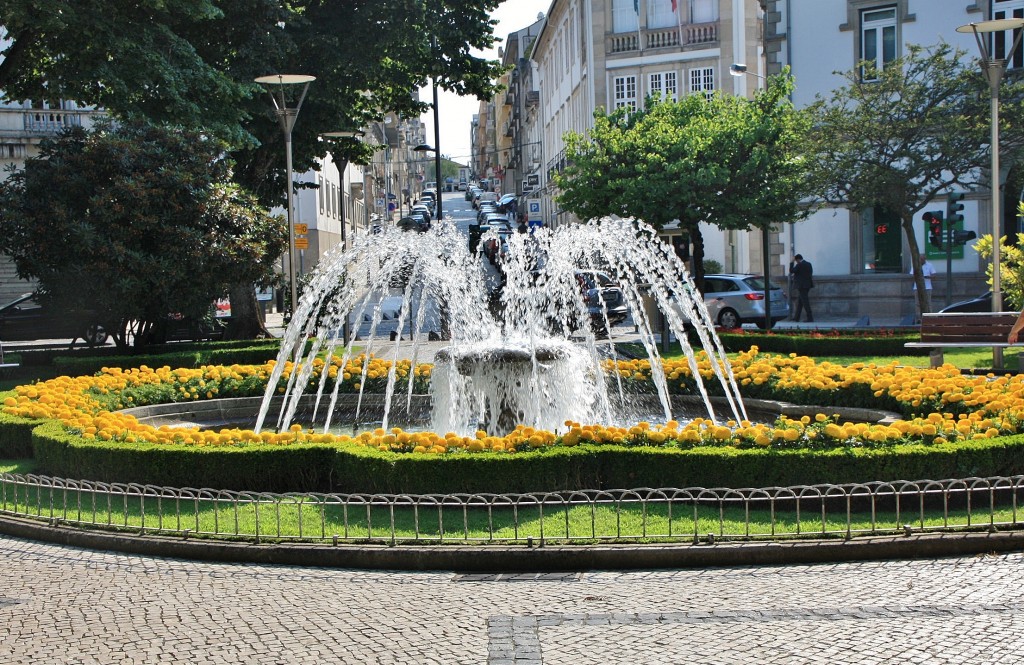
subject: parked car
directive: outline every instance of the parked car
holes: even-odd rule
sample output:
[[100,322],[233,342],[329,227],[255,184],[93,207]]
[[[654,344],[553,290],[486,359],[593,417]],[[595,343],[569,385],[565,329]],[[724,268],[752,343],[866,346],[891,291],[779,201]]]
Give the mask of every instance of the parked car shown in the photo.
[[[954,303],[940,310],[939,313],[959,313],[988,312],[992,312],[992,291],[989,291],[976,297]],[[1003,304],[1003,309],[1007,311],[1006,304],[1006,294],[1004,293],[1001,301]]]
[[415,213],[421,213],[426,216],[428,222],[430,221],[432,216],[432,212],[431,208],[426,205],[422,204],[415,204],[411,207],[410,214]]
[[470,186],[466,191],[465,200],[470,201],[474,201],[476,197],[482,190],[478,187],[474,186]]
[[398,228],[404,231],[411,231],[424,232],[430,229],[430,222],[423,213],[415,211],[400,219],[397,223]]
[[491,212],[486,215],[482,223],[493,228],[496,227],[502,227],[510,231],[513,230],[511,222],[506,215],[495,212]]
[[[765,286],[763,277],[759,275],[739,274],[713,274],[705,276],[704,284],[705,288],[704,294],[705,300],[721,298],[723,303],[717,314],[716,323],[723,328],[737,328],[746,323],[753,323],[764,330],[765,326]],[[771,304],[771,327],[781,320],[791,317],[789,301],[783,289],[773,285],[770,290]]]
[[497,207],[492,203],[486,203],[481,203],[477,213],[477,219],[479,223],[483,224],[488,214],[497,213]]
[[87,345],[92,346],[103,344],[109,335],[95,322],[95,314],[87,310],[64,310],[40,303],[32,293],[27,293],[0,307],[0,341],[27,341],[41,339],[71,339],[72,343],[81,338]]
[[516,195],[510,193],[502,196],[497,201],[499,211],[507,213],[515,210],[517,206],[516,203],[517,199]]
[[609,325],[616,325],[624,321],[629,313],[628,306],[619,284],[606,273],[599,271],[578,271],[574,274],[584,298],[594,331],[599,334],[606,335],[605,315]]

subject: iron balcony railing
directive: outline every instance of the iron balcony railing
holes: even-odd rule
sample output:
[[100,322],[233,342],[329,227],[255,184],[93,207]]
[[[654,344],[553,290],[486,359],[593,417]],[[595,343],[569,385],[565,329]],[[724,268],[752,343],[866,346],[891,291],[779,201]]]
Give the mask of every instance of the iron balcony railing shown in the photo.
[[462,543],[693,542],[724,540],[779,540],[795,538],[848,538],[918,532],[1012,529],[1022,527],[1017,499],[1024,490],[1024,476],[739,489],[714,488],[599,490],[514,494],[446,494],[440,495],[296,493],[280,494],[77,481],[33,475],[0,474],[0,514],[43,520],[48,522],[147,534],[319,542],[454,544]]

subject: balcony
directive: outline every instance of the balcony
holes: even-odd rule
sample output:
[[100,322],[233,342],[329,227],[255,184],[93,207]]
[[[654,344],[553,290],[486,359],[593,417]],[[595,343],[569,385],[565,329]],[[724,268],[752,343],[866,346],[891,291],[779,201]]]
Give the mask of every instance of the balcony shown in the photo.
[[719,22],[716,21],[698,24],[685,24],[680,27],[646,29],[639,32],[609,34],[606,41],[607,52],[611,54],[637,52],[642,41],[644,50],[668,49],[704,45],[718,42]]
[[24,130],[31,134],[54,134],[71,127],[80,127],[82,123],[82,117],[80,113],[70,113],[58,110],[36,109],[29,109],[24,112]]
[[540,92],[537,90],[531,90],[527,92],[526,99],[526,107],[535,107],[539,106],[540,98]]

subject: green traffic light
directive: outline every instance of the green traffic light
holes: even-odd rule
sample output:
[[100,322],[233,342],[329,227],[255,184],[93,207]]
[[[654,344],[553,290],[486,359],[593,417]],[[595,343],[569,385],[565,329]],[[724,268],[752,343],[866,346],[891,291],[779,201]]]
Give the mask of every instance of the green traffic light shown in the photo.
[[947,195],[945,220],[949,228],[953,228],[955,225],[964,221],[964,216],[961,212],[965,207],[962,201],[966,195],[962,192],[954,192]]

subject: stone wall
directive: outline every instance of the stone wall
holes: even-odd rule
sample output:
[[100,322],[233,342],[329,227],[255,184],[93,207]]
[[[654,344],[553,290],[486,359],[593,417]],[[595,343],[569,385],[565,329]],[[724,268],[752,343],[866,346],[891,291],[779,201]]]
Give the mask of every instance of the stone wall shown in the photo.
[[[810,294],[812,310],[816,318],[848,318],[859,319],[866,316],[874,323],[884,320],[900,320],[904,317],[917,317],[917,304],[911,275],[889,274],[873,275],[831,276],[814,276],[815,287]],[[977,296],[989,290],[982,275],[953,274],[952,303]],[[933,277],[932,310],[937,311],[946,305],[946,281],[944,273]],[[791,296],[791,302],[795,302],[795,289]]]

